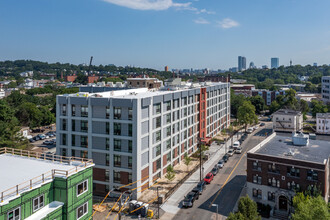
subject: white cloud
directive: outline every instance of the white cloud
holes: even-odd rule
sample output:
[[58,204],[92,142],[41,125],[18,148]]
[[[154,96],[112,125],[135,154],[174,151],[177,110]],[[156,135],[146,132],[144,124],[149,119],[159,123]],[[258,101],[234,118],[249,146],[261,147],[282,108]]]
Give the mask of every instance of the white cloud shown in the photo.
[[198,11],[197,14],[205,13],[206,14],[215,14],[215,12],[213,11],[209,11],[206,9],[202,9]]
[[200,17],[201,18],[199,18],[193,21],[197,24],[209,24],[210,22],[209,21],[205,19]]
[[240,24],[236,21],[233,20],[229,18],[226,18],[221,21],[217,21],[217,26],[218,26],[224,29],[227,29],[239,26]]
[[195,9],[190,6],[192,2],[182,3],[176,3],[171,0],[103,0],[103,1],[121,6],[133,9],[140,10],[166,10],[172,7],[177,9],[186,10],[193,10]]

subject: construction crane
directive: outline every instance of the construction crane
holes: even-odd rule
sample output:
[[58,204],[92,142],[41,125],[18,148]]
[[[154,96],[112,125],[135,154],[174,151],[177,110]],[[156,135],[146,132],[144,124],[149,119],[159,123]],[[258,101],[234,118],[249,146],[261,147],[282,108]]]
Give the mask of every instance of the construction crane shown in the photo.
[[91,56],[90,61],[90,63],[88,69],[88,73],[87,73],[89,77],[91,68],[93,57],[94,56]]

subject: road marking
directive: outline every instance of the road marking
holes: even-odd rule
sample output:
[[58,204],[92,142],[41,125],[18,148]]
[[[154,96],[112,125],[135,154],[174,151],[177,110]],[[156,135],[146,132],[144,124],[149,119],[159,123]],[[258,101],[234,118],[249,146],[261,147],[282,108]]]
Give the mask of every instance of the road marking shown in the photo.
[[246,151],[245,150],[244,154],[242,154],[241,158],[239,160],[232,171],[231,172],[222,186],[218,192],[213,200],[209,206],[209,208],[210,208],[220,194],[222,190],[227,183],[229,179],[233,173],[236,169],[238,165],[242,159],[245,155]]

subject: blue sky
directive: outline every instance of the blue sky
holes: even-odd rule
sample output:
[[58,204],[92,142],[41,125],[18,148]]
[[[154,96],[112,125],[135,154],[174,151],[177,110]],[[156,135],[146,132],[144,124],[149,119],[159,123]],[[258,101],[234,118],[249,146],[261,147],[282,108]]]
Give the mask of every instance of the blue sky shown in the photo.
[[280,65],[288,65],[291,58],[294,64],[330,64],[330,0],[166,0],[1,0],[0,5],[0,60],[31,59],[52,62],[88,63],[90,56],[94,56],[94,64],[102,64],[129,65],[162,69],[167,64],[170,68],[198,68],[225,69],[230,67],[237,66],[237,55],[246,56],[248,64],[252,60],[257,66],[270,65],[270,57],[280,57]]

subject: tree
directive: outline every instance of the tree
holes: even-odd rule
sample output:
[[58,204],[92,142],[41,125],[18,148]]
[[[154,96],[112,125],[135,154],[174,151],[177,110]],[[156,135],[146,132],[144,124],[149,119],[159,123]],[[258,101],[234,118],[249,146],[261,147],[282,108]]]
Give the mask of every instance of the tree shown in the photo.
[[239,107],[238,110],[237,116],[239,123],[243,124],[245,126],[245,130],[246,130],[248,125],[251,124],[256,123],[258,122],[258,118],[256,114],[255,113],[255,108],[251,103],[250,101],[244,101],[242,106]]
[[295,211],[292,215],[292,219],[295,220],[312,220],[316,219],[329,220],[330,216],[329,207],[321,196],[313,197],[312,197],[308,195],[305,196],[303,193],[299,192],[294,196],[293,201],[293,205],[295,209]]
[[235,213],[230,213],[227,219],[228,220],[245,220],[244,216],[239,212]]
[[280,104],[279,104],[276,100],[272,102],[269,108],[270,112],[270,113],[274,113],[275,112],[281,108]]
[[259,95],[255,96],[253,96],[249,99],[253,106],[254,105],[256,109],[256,111],[259,115],[264,109],[265,107],[265,102],[263,98]]
[[165,177],[169,180],[171,181],[172,180],[175,178],[175,172],[172,166],[173,165],[169,165],[167,168],[166,176]]
[[21,122],[21,125],[30,127],[31,128],[40,127],[42,122],[42,114],[38,107],[34,104],[29,102],[23,102],[18,108],[16,114],[17,119]]
[[241,94],[237,95],[233,92],[235,91],[231,89],[231,114],[235,116],[233,117],[237,117],[238,108],[241,106],[246,99],[246,97],[245,96]]
[[313,100],[312,101],[312,113],[313,117],[315,117],[317,113],[325,113],[329,111],[327,110],[329,110],[327,106],[322,103],[321,101]]
[[241,197],[239,201],[238,208],[238,212],[242,214],[246,220],[261,220],[261,218],[258,213],[257,210],[257,204],[247,196],[245,197]]
[[191,157],[189,157],[187,153],[185,153],[184,158],[184,162],[187,167],[187,171],[188,171],[188,167],[191,162]]

